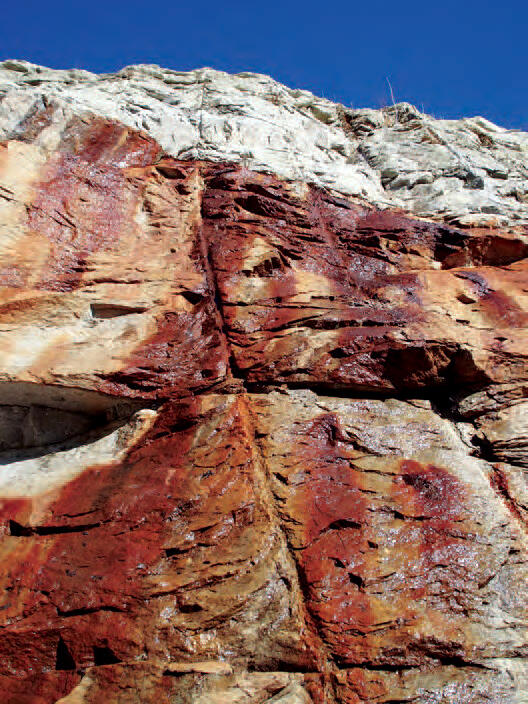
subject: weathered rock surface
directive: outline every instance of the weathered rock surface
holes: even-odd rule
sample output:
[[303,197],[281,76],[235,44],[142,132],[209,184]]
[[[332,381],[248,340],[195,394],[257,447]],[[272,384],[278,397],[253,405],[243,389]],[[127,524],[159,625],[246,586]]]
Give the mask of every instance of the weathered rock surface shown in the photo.
[[232,75],[206,68],[184,73],[149,65],[130,66],[115,74],[98,75],[78,70],[56,71],[21,61],[0,62],[0,137],[43,131],[40,142],[53,144],[53,126],[66,124],[72,114],[94,113],[149,133],[173,158],[242,162],[246,167],[360,196],[377,205],[403,207],[420,216],[445,218],[466,226],[528,223],[528,134],[505,130],[482,118],[438,120],[423,114],[406,102],[380,110],[348,108],[302,90],[292,90],[263,75],[248,73]]
[[218,704],[527,703],[528,319],[527,135],[497,128],[482,120],[436,121],[403,104],[382,111],[350,110],[251,74],[229,76],[206,69],[185,74],[138,66],[111,76],[51,71],[20,62],[5,62],[0,69],[0,556],[0,690],[5,704]]

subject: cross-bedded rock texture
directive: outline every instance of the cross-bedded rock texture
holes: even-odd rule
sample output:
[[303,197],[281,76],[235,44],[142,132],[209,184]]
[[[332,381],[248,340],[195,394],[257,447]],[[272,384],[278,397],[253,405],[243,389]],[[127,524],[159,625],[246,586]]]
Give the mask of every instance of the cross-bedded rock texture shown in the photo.
[[[445,125],[403,107],[386,111],[348,111],[325,101],[294,93],[260,76],[225,77],[214,72],[177,74],[142,66],[105,79],[78,72],[58,74],[15,61],[2,66],[0,172],[0,700],[4,704],[396,704],[521,704],[527,702],[528,334],[528,228],[522,193],[527,187],[522,154],[527,138],[474,120]],[[248,111],[258,112],[262,100],[304,124],[307,143],[316,120],[318,140],[339,130],[373,163],[389,153],[394,163],[364,177],[387,194],[387,201],[343,187],[346,162],[319,159],[319,178],[293,179],[294,155],[258,166],[239,153],[223,159],[227,144],[244,143]],[[144,131],[105,114],[104,91],[119,96],[113,110],[127,114],[141,90],[160,103],[158,113],[137,102]],[[461,182],[444,190],[451,210],[419,211],[416,188],[450,177]],[[473,169],[447,177],[442,154],[457,154],[469,132],[475,135]],[[199,116],[203,153],[177,155],[171,146]],[[517,205],[507,208],[487,179],[517,182]],[[474,191],[500,208],[496,218],[476,217]],[[431,180],[402,167],[401,149],[409,163],[427,158]],[[225,141],[204,133],[226,106]],[[164,130],[173,116],[173,143],[151,127],[156,113]],[[250,138],[268,157],[274,147],[255,129]],[[201,110],[187,106],[203,78]],[[286,122],[275,135],[282,150]],[[389,192],[406,190],[398,205]],[[174,89],[175,113],[165,93]]]

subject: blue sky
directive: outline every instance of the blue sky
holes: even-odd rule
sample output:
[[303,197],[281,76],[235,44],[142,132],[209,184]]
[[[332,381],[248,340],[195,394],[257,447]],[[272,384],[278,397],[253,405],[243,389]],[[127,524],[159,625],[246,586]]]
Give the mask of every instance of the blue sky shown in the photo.
[[507,127],[528,129],[528,2],[520,0],[444,0],[440,2],[367,0],[293,1],[242,2],[225,0],[172,1],[73,0],[69,2],[23,0],[5,3],[0,30],[0,58],[22,58],[56,68],[79,67],[98,72],[113,71],[132,63],[155,63],[182,71],[205,65],[232,72],[247,70],[266,73],[292,87],[305,88],[353,107],[379,107],[391,101],[386,78],[391,82],[396,100],[407,100],[437,117],[458,117],[479,114]]

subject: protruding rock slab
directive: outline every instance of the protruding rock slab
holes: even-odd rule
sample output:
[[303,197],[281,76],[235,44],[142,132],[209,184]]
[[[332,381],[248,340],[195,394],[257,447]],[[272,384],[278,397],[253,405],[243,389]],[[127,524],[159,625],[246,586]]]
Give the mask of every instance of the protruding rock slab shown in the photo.
[[197,661],[222,657],[261,669],[286,668],[313,669],[319,667],[317,641],[306,624],[303,601],[298,589],[294,564],[277,521],[256,451],[245,396],[208,396],[163,407],[146,432],[127,450],[125,458],[89,468],[62,488],[30,499],[5,500],[2,509],[5,531],[2,548],[4,670],[16,678],[36,670],[83,670],[87,667],[141,659]]
[[336,399],[302,391],[252,395],[258,437],[270,474],[280,516],[299,569],[307,606],[336,661],[343,666],[364,665],[385,668],[420,666],[430,661],[474,663],[489,657],[513,657],[525,652],[527,595],[526,590],[526,543],[523,529],[487,476],[486,463],[470,456],[452,424],[435,414],[428,402]]
[[2,250],[0,256],[0,347],[2,351],[1,381],[21,381],[93,389],[113,395],[154,399],[205,388],[225,377],[227,353],[211,291],[199,237],[201,185],[196,166],[189,164],[166,170],[158,157],[159,148],[150,138],[104,120],[83,121],[76,119],[67,125],[57,149],[50,155],[37,145],[11,140],[0,150],[0,182],[4,191],[0,203]]
[[212,168],[205,178],[206,188],[203,198],[203,225],[209,244],[227,332],[238,371],[250,382],[267,383],[283,382],[332,388],[389,393],[457,386],[476,386],[527,378],[528,372],[526,351],[528,342],[527,249],[522,240],[507,240],[515,245],[499,268],[493,266],[505,256],[502,239],[493,232],[475,234],[413,219],[400,213],[372,210],[309,187],[299,191],[274,179],[238,169]]

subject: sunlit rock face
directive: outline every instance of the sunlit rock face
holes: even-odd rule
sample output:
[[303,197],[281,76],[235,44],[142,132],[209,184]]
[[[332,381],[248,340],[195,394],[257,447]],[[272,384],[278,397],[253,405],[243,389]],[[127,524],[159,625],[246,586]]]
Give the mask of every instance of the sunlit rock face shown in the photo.
[[379,111],[353,111],[251,74],[231,77],[208,69],[184,74],[135,66],[113,76],[51,71],[20,62],[5,62],[0,68],[0,579],[0,700],[6,704],[328,704],[395,703],[520,704],[527,701],[528,335],[527,135],[500,129],[482,120],[436,121],[405,105]]

